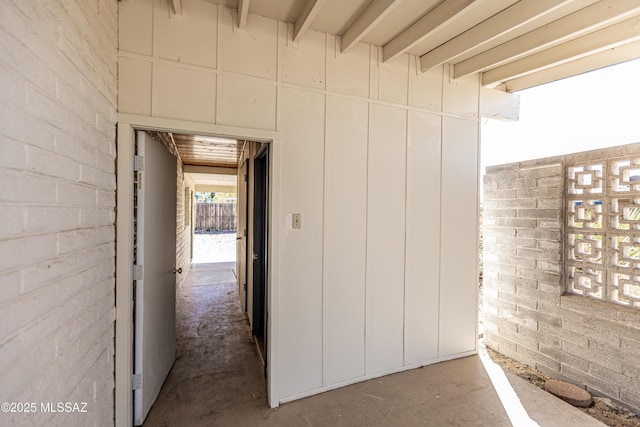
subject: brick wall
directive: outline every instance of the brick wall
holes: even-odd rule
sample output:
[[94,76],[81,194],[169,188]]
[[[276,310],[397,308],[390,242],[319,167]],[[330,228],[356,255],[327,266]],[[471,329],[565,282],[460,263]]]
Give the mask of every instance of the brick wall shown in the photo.
[[177,214],[176,223],[176,266],[182,268],[183,272],[176,276],[176,288],[179,289],[183,284],[187,277],[191,267],[191,252],[192,236],[193,212],[191,212],[191,221],[185,224],[185,208],[187,203],[185,190],[189,187],[192,191],[195,187],[193,181],[184,175],[182,162],[177,161],[177,206],[176,210]]
[[589,391],[597,395],[603,395],[640,412],[640,310],[564,293],[563,235],[564,221],[565,164],[640,154],[640,143],[568,155],[489,167],[484,178],[484,326],[487,345],[506,355],[536,368],[550,376],[586,386]]
[[0,425],[109,425],[113,417],[114,327],[115,209],[115,146],[117,51],[117,2],[112,0],[76,1],[48,0],[44,2],[13,0],[0,2],[0,235],[0,402],[35,402],[40,413],[40,402],[87,402],[87,414],[30,414],[0,413]]

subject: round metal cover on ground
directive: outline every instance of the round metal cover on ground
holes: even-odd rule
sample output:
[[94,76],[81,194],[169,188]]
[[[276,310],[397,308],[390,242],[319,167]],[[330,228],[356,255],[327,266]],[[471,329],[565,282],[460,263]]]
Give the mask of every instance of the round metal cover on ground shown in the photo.
[[590,393],[578,386],[567,382],[555,380],[550,380],[545,383],[545,390],[559,398],[569,403],[574,406],[581,407],[587,407],[591,405],[592,401]]

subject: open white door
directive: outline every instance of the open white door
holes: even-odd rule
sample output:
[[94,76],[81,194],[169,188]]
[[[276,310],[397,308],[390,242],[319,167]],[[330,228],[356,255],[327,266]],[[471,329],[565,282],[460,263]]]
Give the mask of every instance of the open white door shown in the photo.
[[159,393],[162,385],[174,362],[176,346],[175,329],[175,307],[176,291],[174,270],[176,261],[176,158],[158,142],[140,130],[137,134],[138,153],[143,159],[143,170],[139,171],[137,187],[137,231],[136,264],[142,266],[142,280],[137,280],[135,288],[134,406],[134,424],[137,426],[142,424]]

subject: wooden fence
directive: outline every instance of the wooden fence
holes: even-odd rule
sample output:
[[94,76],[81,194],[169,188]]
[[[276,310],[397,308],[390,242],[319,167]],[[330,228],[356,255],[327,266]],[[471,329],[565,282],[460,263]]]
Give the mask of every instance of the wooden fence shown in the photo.
[[230,231],[235,231],[237,223],[237,203],[195,203],[195,232]]

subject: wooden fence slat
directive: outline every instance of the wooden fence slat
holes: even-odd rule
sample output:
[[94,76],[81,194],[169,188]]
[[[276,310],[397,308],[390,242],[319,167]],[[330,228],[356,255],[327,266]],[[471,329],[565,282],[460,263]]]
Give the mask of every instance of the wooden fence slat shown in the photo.
[[218,231],[235,231],[237,223],[237,207],[236,203],[195,203],[195,232]]

